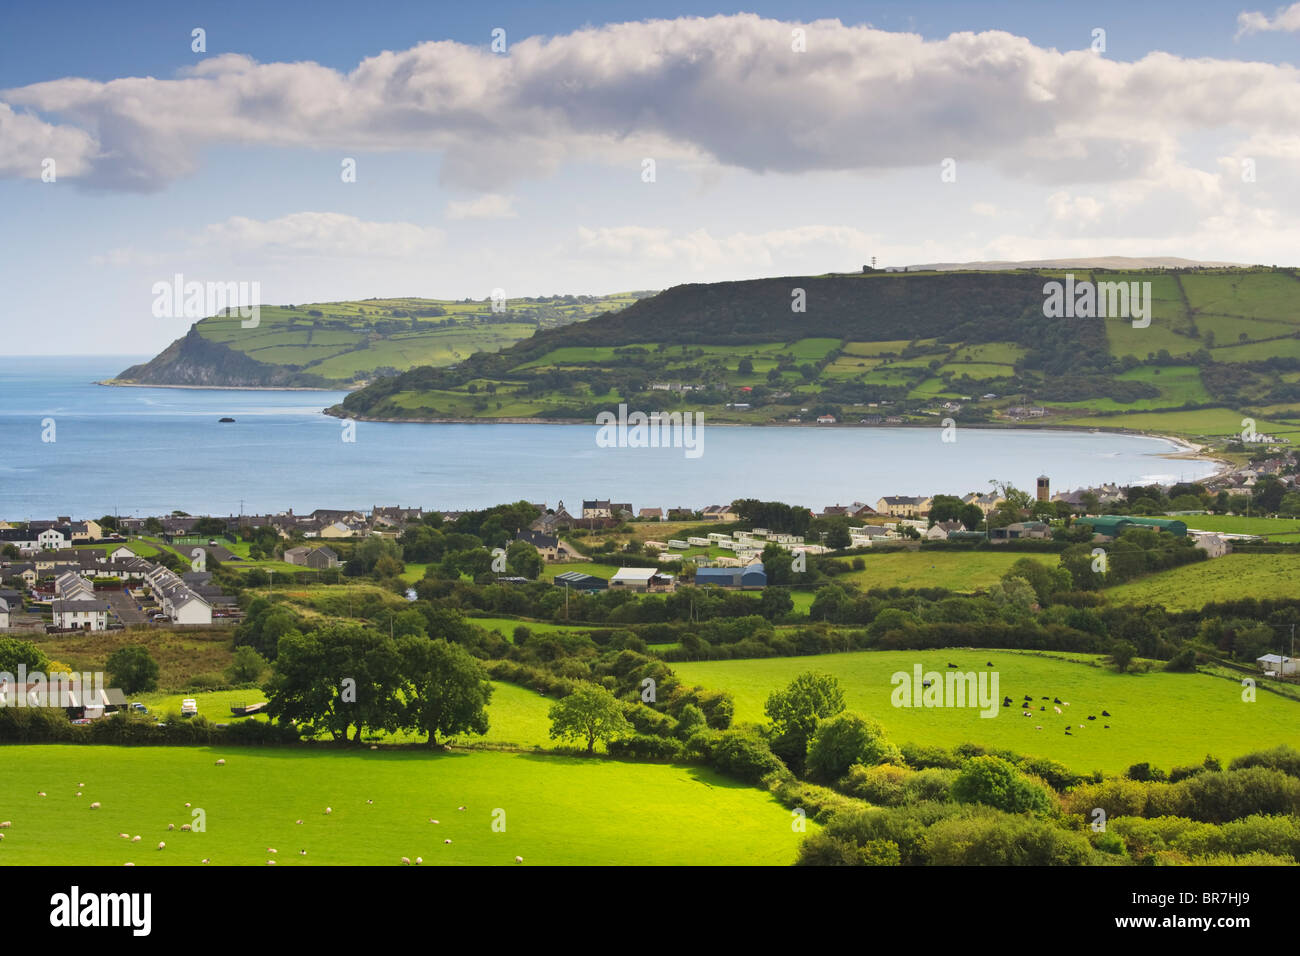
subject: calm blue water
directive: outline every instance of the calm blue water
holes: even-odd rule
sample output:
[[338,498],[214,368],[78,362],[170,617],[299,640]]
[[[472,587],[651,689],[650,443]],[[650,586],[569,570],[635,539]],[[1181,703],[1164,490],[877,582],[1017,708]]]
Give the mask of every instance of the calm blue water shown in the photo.
[[[635,507],[697,507],[747,497],[782,500],[815,508],[894,494],[987,492],[990,479],[1007,480],[1032,491],[1037,474],[1049,474],[1054,491],[1105,482],[1133,483],[1203,477],[1214,471],[1211,463],[1160,458],[1175,447],[1161,440],[1108,434],[962,429],[955,444],[941,443],[938,428],[736,428],[706,425],[700,457],[688,459],[682,449],[598,448],[595,425],[438,425],[357,422],[355,443],[342,442],[342,423],[319,412],[342,398],[341,392],[207,390],[103,387],[92,384],[148,357],[10,358],[0,369],[0,518],[163,514],[178,509],[191,513],[229,514],[322,508],[369,508],[377,504],[461,509],[523,499],[577,508],[584,497],[628,501]],[[53,418],[55,442],[42,442],[44,418]],[[238,419],[234,425],[217,423],[222,415]]]

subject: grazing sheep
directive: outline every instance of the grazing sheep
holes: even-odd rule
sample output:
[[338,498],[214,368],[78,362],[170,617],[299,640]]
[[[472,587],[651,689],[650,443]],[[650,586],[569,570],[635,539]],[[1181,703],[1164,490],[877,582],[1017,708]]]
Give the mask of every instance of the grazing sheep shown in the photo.
[[1061,708],[1058,706],[1054,706],[1054,710],[1057,714],[1061,714],[1062,712]]
[[1041,730],[1043,729],[1041,725],[1037,726],[1036,725],[1036,730],[1042,731]]
[[99,809],[101,805],[99,802],[92,802],[89,806],[90,809]]
[[4,838],[4,834],[0,833],[0,840],[1,842]]
[[218,759],[215,763],[216,766],[225,766],[225,761],[223,757],[222,759]]
[[183,832],[191,832],[192,828],[190,824],[184,824],[179,828]]
[[130,838],[129,834],[125,833],[120,833],[118,838],[126,839],[130,839]]
[[184,804],[185,808],[189,808],[191,807],[191,803],[189,802],[187,802]]
[[78,787],[84,788],[85,786],[84,782],[78,784]]
[[1085,727],[1085,725],[1081,724],[1080,726],[1079,724],[1079,729],[1084,729]]
[[521,856],[516,855],[515,860],[516,864],[520,864],[524,861],[523,860],[522,856]]
[[415,860],[415,865],[419,865],[423,863],[422,857],[417,856]]
[[411,860],[407,857],[404,856],[400,858],[402,864],[407,866],[411,865]]
[[429,821],[432,824],[439,824],[440,821],[436,820],[437,819],[430,818]]
[[1063,702],[1063,706],[1067,707],[1071,705],[1070,704],[1069,702]]
[[211,861],[210,860],[209,858],[205,858],[200,862],[203,864],[207,864]]
[[300,855],[304,855],[304,857],[307,853],[307,849],[301,849],[300,851]]
[[460,811],[465,811],[467,807],[463,806],[456,808]]
[[265,865],[275,865],[277,861],[273,860],[267,860]]
[[168,828],[167,826],[168,831],[172,831],[176,828],[174,824],[168,824]]
[[142,839],[140,835],[137,835],[132,838],[132,843],[138,842]]
[[373,799],[368,799],[367,802],[368,805],[372,805],[373,803]]
[[445,839],[443,844],[451,844],[453,840],[449,839]]
[[268,847],[266,851],[267,852],[272,854],[276,854],[278,853],[277,849]]
[[75,795],[79,797],[82,796],[82,792],[80,791],[79,791]]
[[38,796],[43,797],[47,796],[45,795],[47,794],[43,791],[38,791]]
[[323,812],[327,815],[332,814],[332,808],[328,807],[327,806]]
[[166,845],[165,842],[160,841],[159,846],[158,844],[158,849],[161,850],[165,849]]
[[11,821],[2,821],[0,824],[0,828],[10,828],[12,824],[11,825]]
[[128,862],[123,865],[125,866],[132,866],[136,865],[132,862]]

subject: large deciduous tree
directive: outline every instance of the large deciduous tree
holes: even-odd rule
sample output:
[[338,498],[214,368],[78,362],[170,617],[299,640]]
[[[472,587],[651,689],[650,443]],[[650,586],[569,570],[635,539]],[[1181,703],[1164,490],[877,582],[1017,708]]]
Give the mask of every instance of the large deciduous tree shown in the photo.
[[550,708],[549,715],[552,722],[550,733],[551,738],[585,740],[587,753],[593,754],[596,741],[607,741],[631,732],[632,728],[624,716],[622,704],[608,691],[599,685],[583,683],[572,693],[558,701]]
[[489,724],[486,708],[492,694],[492,686],[481,664],[464,648],[441,639],[435,640],[412,636],[402,640],[399,645],[405,679],[404,694],[406,702],[405,726],[428,735],[428,744],[437,745],[439,735],[447,737],[463,733],[486,734]]

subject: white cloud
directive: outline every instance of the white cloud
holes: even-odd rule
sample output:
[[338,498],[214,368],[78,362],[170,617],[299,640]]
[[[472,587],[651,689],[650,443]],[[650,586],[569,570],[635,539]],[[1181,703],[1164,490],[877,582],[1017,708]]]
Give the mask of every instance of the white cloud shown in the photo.
[[448,220],[480,219],[495,219],[516,218],[517,214],[513,208],[515,197],[492,193],[489,193],[475,199],[463,201],[449,201],[445,215]]
[[879,247],[880,239],[853,227],[811,225],[756,233],[737,232],[724,236],[714,236],[706,229],[697,229],[685,234],[674,234],[670,229],[633,226],[578,228],[579,242],[573,254],[582,257],[624,260],[628,262],[649,261],[657,266],[667,264],[697,272],[707,271],[741,275],[770,273],[775,266],[786,274],[856,269]]
[[1300,3],[1294,3],[1288,7],[1278,8],[1271,20],[1266,14],[1259,12],[1250,12],[1244,11],[1238,14],[1237,22],[1238,26],[1237,38],[1255,33],[1275,31],[1286,32],[1300,32]]
[[345,258],[404,259],[425,254],[437,248],[445,236],[439,229],[400,222],[373,222],[338,213],[318,212],[300,212],[265,221],[242,217],[232,217],[226,221],[208,226],[197,239],[201,244],[261,255],[311,256]]
[[76,177],[85,174],[89,169],[95,153],[95,142],[87,132],[74,127],[52,125],[30,115],[16,112],[5,103],[0,102],[0,176],[18,178],[42,178],[46,159],[54,159],[53,171],[56,183],[59,176]]
[[[1300,74],[1293,66],[1151,54],[1132,64],[1097,56],[1086,50],[1059,52],[1005,32],[959,33],[937,40],[826,20],[807,23],[807,53],[791,52],[789,23],[746,14],[608,25],[517,41],[507,57],[447,40],[369,57],[347,74],[311,62],[262,64],[234,53],[210,58],[172,79],[124,78],[103,83],[71,77],[4,91],[2,99],[57,116],[98,148],[85,181],[117,189],[158,189],[196,169],[203,148],[217,144],[352,149],[361,140],[376,150],[416,149],[441,152],[444,181],[489,192],[522,177],[547,175],[568,161],[593,159],[636,167],[643,156],[777,172],[887,169],[934,165],[943,157],[989,165],[1017,179],[1059,184],[1140,179],[1179,150],[1183,136],[1206,130],[1249,130],[1253,136],[1287,135],[1300,125]],[[1289,28],[1296,6],[1267,21],[1270,29]]]

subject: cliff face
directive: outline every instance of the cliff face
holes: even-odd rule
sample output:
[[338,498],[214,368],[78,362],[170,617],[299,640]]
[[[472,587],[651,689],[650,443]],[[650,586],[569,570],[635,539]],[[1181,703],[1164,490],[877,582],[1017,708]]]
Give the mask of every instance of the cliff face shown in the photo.
[[281,366],[262,363],[224,345],[204,338],[192,325],[187,335],[175,341],[151,361],[126,369],[117,376],[117,381],[135,384],[203,386],[222,387],[260,387],[277,386],[324,387],[328,385],[321,377],[302,372],[298,366]]

